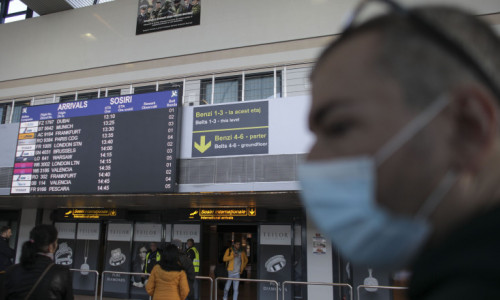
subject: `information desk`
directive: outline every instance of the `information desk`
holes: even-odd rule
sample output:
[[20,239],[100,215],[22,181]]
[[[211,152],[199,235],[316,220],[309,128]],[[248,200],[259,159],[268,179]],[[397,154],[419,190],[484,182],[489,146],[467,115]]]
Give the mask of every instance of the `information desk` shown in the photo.
[[14,167],[11,194],[91,194],[114,193],[169,192],[176,191],[176,177],[179,121],[178,92],[174,90],[154,93],[123,96],[28,107],[23,107]]

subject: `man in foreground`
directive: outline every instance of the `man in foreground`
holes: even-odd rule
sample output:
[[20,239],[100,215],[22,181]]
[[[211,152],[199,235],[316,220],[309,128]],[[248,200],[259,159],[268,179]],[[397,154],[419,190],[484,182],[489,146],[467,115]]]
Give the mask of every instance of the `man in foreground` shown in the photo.
[[389,0],[363,1],[363,4],[387,6],[389,12],[359,25],[351,25],[320,57],[311,75],[313,99],[308,124],[317,138],[306,162],[299,170],[305,208],[320,229],[331,238],[342,254],[354,264],[392,271],[413,266],[409,293],[410,299],[500,299],[500,263],[497,257],[500,252],[500,239],[497,234],[500,228],[500,136],[498,123],[500,96],[500,41],[489,26],[468,13],[450,7],[426,6],[408,10]]

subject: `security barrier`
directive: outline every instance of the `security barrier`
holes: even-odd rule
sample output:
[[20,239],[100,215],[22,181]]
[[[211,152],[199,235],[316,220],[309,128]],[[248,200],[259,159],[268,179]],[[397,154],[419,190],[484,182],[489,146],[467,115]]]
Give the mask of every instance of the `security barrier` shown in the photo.
[[[103,273],[102,271],[101,282],[101,286],[100,299],[102,300],[103,297],[104,283],[105,274],[113,274],[130,275],[145,276],[149,277],[151,275],[148,273],[128,272],[109,271],[104,271]],[[148,298],[151,300],[151,297]]]
[[213,284],[214,286],[213,279],[211,277],[203,276],[196,276],[195,279],[200,280],[209,280],[210,282],[210,300],[212,300],[213,292]]
[[395,290],[405,290],[409,288],[407,287],[387,286],[369,285],[368,285],[359,285],[357,288],[357,300],[361,300],[360,295],[360,288],[375,288]]
[[[221,277],[217,277],[215,280],[215,281],[214,285],[217,286],[218,280],[228,280],[244,282],[248,282],[265,283],[270,283],[276,285],[276,300],[279,300],[279,284],[277,281],[273,280],[265,280],[255,279],[235,278]],[[217,294],[218,290],[216,287],[215,292],[215,298],[218,299],[218,295]]]
[[70,269],[71,272],[87,272],[87,274],[90,273],[94,273],[96,274],[95,293],[95,300],[99,299],[98,298],[98,290],[99,276],[99,272],[95,270],[79,269]]
[[[137,275],[144,276],[150,276],[150,274],[133,272],[125,272],[105,271],[100,274],[97,270],[69,269],[73,272],[87,272],[96,274],[95,293],[95,300],[103,299],[104,282],[105,274]],[[217,286],[219,280],[230,280],[243,282],[266,283],[272,284],[276,286],[276,300],[279,300],[279,288],[280,284],[274,280],[249,279],[243,278],[216,277],[214,282],[213,277],[203,276],[196,276],[196,280],[206,280],[210,281],[210,300],[213,300],[213,289]],[[316,282],[285,281],[282,284],[282,300],[285,300],[285,285],[302,285],[311,286],[309,285],[321,286],[344,287],[349,289],[350,300],[353,300],[353,289],[351,285],[344,283]],[[409,287],[391,286],[367,285],[359,285],[357,288],[357,300],[361,300],[360,291],[361,288],[371,288],[395,290],[407,290]],[[99,277],[101,277],[101,287],[100,296],[98,299],[98,293]],[[218,299],[218,290],[216,287],[215,290],[215,299]]]
[[282,284],[283,287],[282,292],[282,300],[285,300],[285,285],[289,284],[290,285],[317,285],[328,286],[341,287],[345,287],[349,289],[350,291],[350,299],[353,300],[353,289],[351,285],[344,283],[337,283],[317,282],[308,282],[288,281],[284,281]]

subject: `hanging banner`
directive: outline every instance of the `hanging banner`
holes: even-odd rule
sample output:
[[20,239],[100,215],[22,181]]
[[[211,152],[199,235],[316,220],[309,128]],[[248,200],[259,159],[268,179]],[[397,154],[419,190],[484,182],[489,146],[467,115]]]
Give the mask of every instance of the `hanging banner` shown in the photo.
[[[278,282],[288,281],[292,280],[291,274],[292,266],[292,233],[291,226],[287,225],[260,225],[260,242],[259,246],[260,250],[259,265],[258,269],[259,277],[257,278],[263,279],[274,280]],[[276,295],[276,286],[268,283],[259,284],[259,300],[275,299]],[[286,299],[292,299],[288,285],[286,288]],[[279,293],[282,294],[281,286],[279,286]]]
[[[134,256],[131,262],[131,272],[136,273],[144,273],[147,252],[149,247],[147,242],[134,242],[133,246],[133,250]],[[130,278],[130,297],[133,299],[142,299],[146,300],[149,299],[149,296],[144,288],[147,278],[146,276],[136,275],[131,275]]]
[[192,157],[226,156],[233,155],[266,154],[269,152],[269,105],[268,101],[251,101],[239,103],[204,106],[196,106],[193,111]]
[[136,33],[138,35],[142,34],[173,29],[186,27],[200,24],[201,6],[200,0],[138,0],[137,22]]
[[[99,244],[100,234],[100,223],[77,223],[76,239],[76,245],[74,248],[74,262],[73,266],[75,269],[88,270],[97,270],[99,252],[94,249],[99,249],[100,243]],[[94,295],[95,291],[96,273],[82,271],[73,273],[73,286],[75,294],[90,295]]]
[[193,239],[195,244],[200,243],[200,225],[196,224],[174,224],[173,227],[173,237],[174,241],[176,239],[180,240],[184,243],[186,243],[187,239]]
[[162,225],[160,224],[135,224],[134,229],[134,241],[137,242],[150,242],[154,241],[157,242],[161,242],[162,232]]
[[[112,223],[108,225],[106,248],[106,255],[104,263],[104,271],[125,272],[130,272],[130,268],[132,231],[132,224],[126,224]],[[125,275],[113,273],[109,274],[104,274],[104,295],[108,297],[120,298],[125,299],[129,298],[129,294],[128,290],[130,279],[130,275]]]
[[[160,243],[162,236],[162,224],[140,223],[134,224],[134,232],[133,255],[131,263],[131,272],[138,273],[144,273],[145,270],[146,256],[151,242],[155,242]],[[132,275],[130,278],[130,296],[134,299],[150,299],[144,287],[147,277],[139,275]]]
[[58,248],[54,255],[54,263],[58,264],[73,268],[74,252],[75,247],[76,227],[76,223],[55,223],[54,225],[58,232]]

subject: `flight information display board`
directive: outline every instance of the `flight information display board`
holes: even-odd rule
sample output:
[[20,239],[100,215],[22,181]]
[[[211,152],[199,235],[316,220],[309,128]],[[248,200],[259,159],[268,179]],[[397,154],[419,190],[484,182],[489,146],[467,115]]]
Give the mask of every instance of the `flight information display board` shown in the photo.
[[153,93],[132,95],[27,107],[23,107],[21,118],[13,175],[11,194],[93,194],[159,192],[176,192],[176,179],[179,118],[178,90]]

